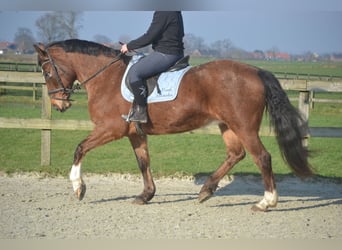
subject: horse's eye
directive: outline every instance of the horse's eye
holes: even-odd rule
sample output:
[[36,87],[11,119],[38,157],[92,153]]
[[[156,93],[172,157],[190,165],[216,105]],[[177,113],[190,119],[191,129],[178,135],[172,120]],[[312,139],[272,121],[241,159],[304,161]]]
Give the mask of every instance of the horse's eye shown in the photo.
[[46,78],[47,80],[47,78],[51,78],[51,76],[50,72],[43,71],[43,75],[45,79]]

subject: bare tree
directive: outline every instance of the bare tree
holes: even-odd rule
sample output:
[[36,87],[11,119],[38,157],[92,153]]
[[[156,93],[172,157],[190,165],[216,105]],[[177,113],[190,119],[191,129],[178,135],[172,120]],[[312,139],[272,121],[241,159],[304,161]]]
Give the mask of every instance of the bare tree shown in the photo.
[[232,42],[228,39],[223,39],[225,40],[219,40],[215,42],[211,45],[212,48],[216,48],[214,49],[217,50],[219,57],[229,57],[230,52],[233,48],[233,46]]
[[82,14],[81,12],[68,11],[70,12],[57,12],[56,14],[59,18],[61,27],[64,31],[67,37],[68,38],[72,39],[73,38],[77,38],[78,36],[78,32],[82,27],[81,23],[80,25],[80,21]]
[[49,13],[42,16],[37,20],[36,21],[36,25],[38,29],[38,34],[40,40],[41,38],[42,42],[44,42],[48,43],[53,41],[60,40],[64,39],[64,35],[60,33],[59,25],[58,21],[59,21],[56,15],[52,13]]
[[61,12],[59,11],[57,12],[48,13],[42,16],[36,21],[36,25],[38,29],[38,33],[39,37],[42,41],[47,43],[55,41],[73,38],[77,38],[79,29],[83,26],[80,25],[81,12],[72,12],[74,11],[66,12]]
[[21,26],[15,34],[15,36],[14,40],[17,46],[18,51],[22,53],[28,53],[33,52],[33,45],[35,41],[33,34],[31,30],[27,28],[22,28]]
[[183,41],[184,41],[185,52],[190,54],[194,51],[198,50],[199,51],[207,50],[207,47],[205,43],[203,38],[190,33],[186,34],[185,34]]

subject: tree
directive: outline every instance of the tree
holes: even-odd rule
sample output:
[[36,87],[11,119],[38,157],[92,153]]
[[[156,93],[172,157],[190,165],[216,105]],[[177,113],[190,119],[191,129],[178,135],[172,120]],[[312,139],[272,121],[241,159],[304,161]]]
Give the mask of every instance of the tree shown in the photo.
[[279,49],[275,46],[270,49],[266,51],[267,55],[267,59],[275,60],[274,59],[276,58],[276,54],[279,53]]
[[60,19],[61,27],[64,31],[68,39],[71,38],[69,39],[77,38],[78,36],[78,31],[82,28],[82,24],[81,26],[80,21],[82,13],[80,12],[68,11],[70,12],[57,12],[56,14]]
[[78,30],[82,27],[80,24],[81,12],[77,12],[71,11],[67,12],[55,11],[57,12],[48,13],[42,16],[36,20],[36,25],[38,29],[38,33],[39,37],[43,42],[48,43],[55,41],[69,39],[78,37]]
[[185,50],[186,53],[190,53],[190,54],[195,51],[200,51],[207,50],[208,47],[206,46],[203,38],[190,33],[186,34],[185,34],[184,38],[183,38]]
[[14,40],[17,45],[17,50],[22,53],[29,53],[33,52],[33,45],[35,42],[35,40],[33,34],[31,30],[27,28],[22,28],[21,26],[15,34],[15,36]]
[[218,51],[219,58],[220,57],[229,57],[230,55],[231,50],[233,49],[233,45],[231,41],[229,39],[225,39],[223,40],[219,40],[215,42],[210,46],[217,51]]

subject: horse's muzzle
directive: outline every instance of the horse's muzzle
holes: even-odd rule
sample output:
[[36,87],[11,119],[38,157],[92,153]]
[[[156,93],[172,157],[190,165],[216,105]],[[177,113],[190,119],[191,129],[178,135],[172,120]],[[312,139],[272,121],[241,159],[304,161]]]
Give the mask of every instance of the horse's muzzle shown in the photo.
[[51,101],[51,102],[53,106],[57,111],[64,112],[72,106],[72,103],[69,101],[58,101],[55,100]]

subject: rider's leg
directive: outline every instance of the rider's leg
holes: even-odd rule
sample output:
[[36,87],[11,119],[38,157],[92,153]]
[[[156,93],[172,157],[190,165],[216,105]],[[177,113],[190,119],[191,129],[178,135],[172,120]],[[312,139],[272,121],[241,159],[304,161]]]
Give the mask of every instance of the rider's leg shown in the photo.
[[134,102],[132,115],[127,119],[130,121],[135,121],[143,123],[147,121],[147,88],[144,80],[150,77],[165,71],[176,63],[184,55],[169,55],[158,52],[153,52],[139,60],[137,63],[132,66],[128,73],[128,78],[133,92],[134,98]]
[[135,122],[146,123],[147,121],[147,109],[146,111],[147,105],[147,89],[146,85],[144,81],[140,80],[140,81],[133,82],[130,84],[131,86],[134,97],[133,111],[131,117],[130,115],[129,120]]

